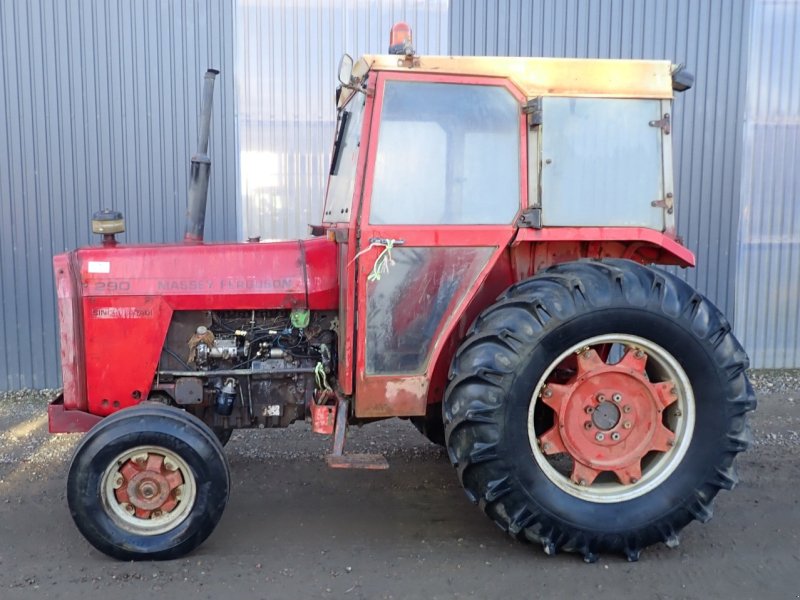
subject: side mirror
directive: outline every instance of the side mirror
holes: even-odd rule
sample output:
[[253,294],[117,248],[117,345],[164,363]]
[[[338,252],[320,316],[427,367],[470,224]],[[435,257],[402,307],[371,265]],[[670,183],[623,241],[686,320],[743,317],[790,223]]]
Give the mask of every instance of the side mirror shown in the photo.
[[340,60],[338,70],[338,81],[344,86],[348,86],[351,84],[351,80],[353,69],[353,60],[351,56],[345,53]]
[[354,65],[351,70],[351,81],[356,81],[361,82],[367,74],[369,70],[369,66],[362,56]]

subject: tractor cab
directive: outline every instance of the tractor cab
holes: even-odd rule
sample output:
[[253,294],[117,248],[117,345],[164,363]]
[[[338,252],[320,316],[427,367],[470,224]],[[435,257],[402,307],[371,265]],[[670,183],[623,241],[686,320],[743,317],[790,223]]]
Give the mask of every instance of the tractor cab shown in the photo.
[[394,27],[390,46],[397,54],[365,56],[355,62],[345,54],[339,67],[338,118],[323,218],[326,235],[338,243],[340,298],[339,380],[347,393],[354,393],[357,417],[416,416],[441,399],[454,340],[460,339],[483,305],[513,283],[565,258],[613,256],[617,253],[674,264],[693,265],[693,255],[676,241],[670,129],[671,100],[678,68],[666,61],[637,61],[415,56],[408,27]]

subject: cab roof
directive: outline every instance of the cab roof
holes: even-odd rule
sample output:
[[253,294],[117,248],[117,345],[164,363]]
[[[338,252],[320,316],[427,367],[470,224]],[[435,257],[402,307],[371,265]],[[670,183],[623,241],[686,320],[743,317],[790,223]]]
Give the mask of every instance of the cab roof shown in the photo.
[[553,96],[672,99],[673,95],[672,71],[676,67],[668,61],[658,60],[578,59],[556,58],[429,56],[375,55],[363,55],[364,59],[371,70],[401,72],[508,78],[526,97]]

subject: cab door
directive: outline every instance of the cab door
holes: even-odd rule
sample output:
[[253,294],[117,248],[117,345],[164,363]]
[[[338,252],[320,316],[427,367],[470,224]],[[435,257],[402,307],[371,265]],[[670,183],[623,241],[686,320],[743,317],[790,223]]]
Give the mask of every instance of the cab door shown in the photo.
[[520,109],[524,98],[512,85],[502,79],[380,72],[377,78],[363,196],[359,218],[356,259],[356,329],[355,412],[358,417],[409,416],[424,414],[428,399],[430,371],[462,308],[498,261],[515,233],[514,224],[527,197],[525,120]]

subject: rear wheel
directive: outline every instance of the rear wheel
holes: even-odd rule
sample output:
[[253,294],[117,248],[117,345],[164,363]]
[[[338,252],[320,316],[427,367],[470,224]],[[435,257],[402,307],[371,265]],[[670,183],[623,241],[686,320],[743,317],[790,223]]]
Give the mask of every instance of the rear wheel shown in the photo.
[[204,423],[180,409],[149,403],[115,413],[100,423],[85,436],[76,450],[68,476],[67,498],[74,521],[83,535],[99,550],[118,559],[127,560],[176,558],[192,550],[205,540],[218,523],[227,501],[230,484],[228,467],[220,443]]
[[634,561],[643,547],[659,541],[676,545],[678,531],[695,518],[705,522],[711,515],[711,502],[720,488],[731,489],[736,482],[733,457],[747,446],[749,435],[744,414],[755,407],[755,399],[744,373],[748,359],[718,309],[684,282],[668,274],[627,261],[564,263],[509,289],[499,301],[480,316],[454,359],[445,405],[447,448],[469,497],[513,536],[541,543],[548,554],[560,549],[579,552],[590,562],[602,551],[621,552]]

